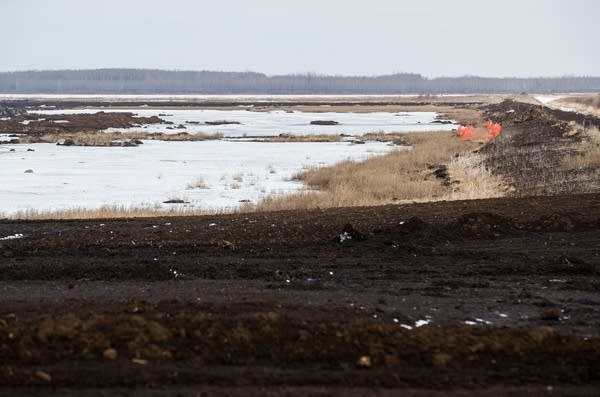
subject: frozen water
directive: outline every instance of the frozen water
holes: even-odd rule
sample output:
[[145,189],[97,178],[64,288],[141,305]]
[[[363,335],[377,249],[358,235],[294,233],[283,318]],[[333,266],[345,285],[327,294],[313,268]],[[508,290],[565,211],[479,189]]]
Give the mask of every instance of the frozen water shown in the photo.
[[[356,145],[344,142],[330,143],[274,143],[213,140],[193,142],[146,141],[138,147],[67,147],[50,144],[0,145],[0,213],[9,214],[30,209],[41,211],[64,210],[75,208],[97,208],[107,205],[166,208],[190,207],[196,209],[232,209],[240,205],[240,200],[249,200],[254,203],[265,196],[290,193],[303,187],[302,183],[290,180],[294,174],[307,168],[325,166],[349,159],[360,160],[395,149],[383,143],[372,142]],[[187,204],[162,204],[167,200],[175,198],[185,200]],[[23,173],[30,168],[34,173]]]
[[[382,131],[387,132],[431,131],[452,130],[456,125],[432,123],[438,114],[434,112],[401,112],[397,113],[383,112],[360,113],[320,112],[288,112],[279,110],[266,112],[243,110],[187,109],[161,109],[139,108],[124,109],[106,108],[82,108],[78,109],[56,109],[31,111],[40,115],[63,114],[86,114],[100,112],[131,112],[140,117],[158,116],[162,119],[173,123],[172,125],[162,124],[143,125],[127,129],[110,128],[106,131],[136,131],[173,133],[186,132],[192,134],[200,132],[211,135],[217,133],[227,137],[262,136],[274,136],[284,133],[300,135],[321,134],[340,135],[361,135],[365,133]],[[310,122],[315,120],[330,120],[337,121],[339,125],[311,125]],[[241,124],[215,125],[206,125],[205,122],[218,121],[222,120],[235,121]],[[182,125],[186,128],[173,128]]]
[[546,105],[553,101],[561,98],[565,96],[563,95],[535,95],[534,98],[543,104]]

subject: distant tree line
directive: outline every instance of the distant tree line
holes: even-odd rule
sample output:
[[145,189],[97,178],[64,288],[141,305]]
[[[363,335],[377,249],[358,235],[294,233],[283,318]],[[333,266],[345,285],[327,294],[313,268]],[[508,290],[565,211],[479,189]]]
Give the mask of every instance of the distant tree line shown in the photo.
[[596,92],[600,91],[600,77],[513,78],[487,78],[472,76],[456,77],[426,78],[418,74],[405,73],[372,77],[360,76],[332,76],[308,74],[301,74],[270,76],[264,74],[251,72],[175,71],[140,69],[96,69],[88,70],[0,72],[0,93],[96,94],[432,94],[455,93],[509,93]]

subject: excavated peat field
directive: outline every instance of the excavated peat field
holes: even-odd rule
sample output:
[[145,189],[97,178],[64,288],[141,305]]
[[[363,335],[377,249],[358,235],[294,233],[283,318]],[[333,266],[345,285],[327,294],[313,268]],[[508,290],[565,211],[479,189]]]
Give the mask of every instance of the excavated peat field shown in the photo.
[[474,390],[483,395],[546,393],[557,395],[597,395],[600,379],[600,194],[580,194],[376,207],[211,216],[118,220],[63,221],[0,221],[0,238],[17,235],[18,239],[0,239],[0,394],[9,395],[203,395],[362,395],[397,395],[400,388],[408,395],[470,395]]

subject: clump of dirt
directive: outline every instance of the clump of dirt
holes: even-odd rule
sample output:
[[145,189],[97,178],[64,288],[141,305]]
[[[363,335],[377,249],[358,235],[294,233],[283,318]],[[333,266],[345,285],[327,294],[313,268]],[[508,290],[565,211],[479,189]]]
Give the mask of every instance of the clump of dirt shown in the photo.
[[570,274],[593,275],[598,273],[598,267],[594,264],[574,256],[568,257],[561,257],[556,267],[558,271],[563,273]]
[[237,125],[241,124],[241,123],[237,121],[227,120],[216,120],[214,121],[205,121],[205,124],[208,125],[214,126],[219,125]]
[[332,120],[314,120],[309,123],[312,125],[338,125],[339,123],[339,122]]
[[509,217],[487,212],[475,212],[462,215],[454,221],[448,224],[445,228],[446,232],[454,238],[458,239],[464,237],[497,237],[503,234],[510,234],[519,229],[523,229],[523,226],[518,225]]
[[581,216],[578,214],[569,214],[553,213],[555,214],[546,215],[541,217],[527,226],[535,230],[541,230],[561,232],[568,232],[588,225],[580,220]]
[[444,230],[423,220],[418,217],[412,217],[408,220],[387,228],[375,230],[371,243],[377,245],[390,246],[404,251],[426,253],[430,253],[435,244],[446,240],[447,236]]
[[353,241],[364,241],[368,238],[367,235],[354,228],[349,222],[344,227],[338,237],[333,239],[342,243],[347,243]]

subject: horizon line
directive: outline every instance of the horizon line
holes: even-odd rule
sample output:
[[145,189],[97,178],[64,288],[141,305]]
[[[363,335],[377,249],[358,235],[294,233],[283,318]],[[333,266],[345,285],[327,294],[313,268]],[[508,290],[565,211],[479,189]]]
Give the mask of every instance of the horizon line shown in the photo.
[[29,73],[58,72],[67,72],[98,71],[102,70],[115,71],[119,70],[142,71],[152,71],[176,73],[217,73],[240,74],[255,74],[264,76],[268,78],[276,77],[289,76],[344,78],[374,78],[395,76],[402,75],[409,75],[418,76],[424,79],[431,80],[449,78],[470,78],[493,79],[550,79],[573,78],[600,78],[600,75],[583,75],[571,74],[538,76],[486,76],[474,74],[426,76],[420,73],[412,72],[397,72],[382,74],[331,74],[308,71],[304,72],[294,72],[271,74],[249,70],[242,71],[228,70],[188,69],[176,69],[133,67],[100,67],[96,68],[71,68],[49,69],[34,69],[12,70],[0,71],[0,74]]

